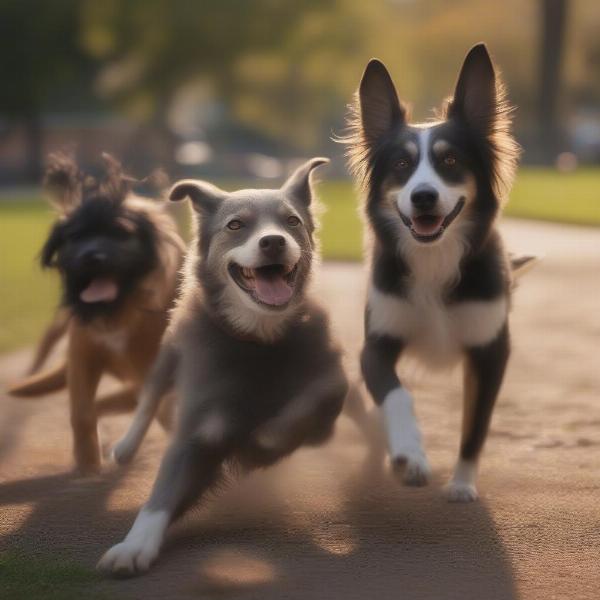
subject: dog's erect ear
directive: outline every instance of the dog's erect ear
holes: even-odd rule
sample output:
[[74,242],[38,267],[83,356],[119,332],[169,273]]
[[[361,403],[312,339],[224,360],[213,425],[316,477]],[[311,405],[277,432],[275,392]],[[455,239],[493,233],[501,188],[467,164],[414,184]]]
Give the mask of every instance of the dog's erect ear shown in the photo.
[[493,65],[485,44],[481,43],[474,46],[468,53],[463,63],[456,86],[454,96],[448,108],[448,116],[460,119],[475,131],[485,134],[493,129],[497,113],[497,99],[496,76]]
[[118,204],[122,203],[131,191],[134,185],[137,181],[135,178],[125,175],[121,162],[109,153],[103,152],[101,156],[104,164],[105,172],[105,177],[99,186],[99,192],[114,202]]
[[172,201],[178,201],[188,197],[191,199],[194,209],[200,212],[207,213],[213,212],[217,208],[219,204],[226,196],[226,192],[207,182],[199,180],[188,179],[177,182],[171,189],[169,193],[169,199]]
[[43,182],[44,188],[52,205],[60,212],[67,214],[79,205],[81,201],[81,195],[82,177],[74,157],[65,153],[53,153],[48,156],[48,160]]
[[317,157],[311,159],[296,169],[285,182],[281,188],[284,193],[299,201],[305,206],[309,206],[312,202],[311,175],[314,169],[330,162],[328,158],[322,157]]
[[48,268],[56,266],[55,258],[58,251],[65,240],[63,224],[59,220],[53,227],[48,238],[43,247],[40,254],[40,263],[43,268]]
[[406,121],[406,111],[398,99],[397,93],[391,78],[384,64],[377,59],[371,59],[367,66],[360,82],[359,89],[360,114],[363,132],[367,142],[372,144],[376,142],[392,128]]

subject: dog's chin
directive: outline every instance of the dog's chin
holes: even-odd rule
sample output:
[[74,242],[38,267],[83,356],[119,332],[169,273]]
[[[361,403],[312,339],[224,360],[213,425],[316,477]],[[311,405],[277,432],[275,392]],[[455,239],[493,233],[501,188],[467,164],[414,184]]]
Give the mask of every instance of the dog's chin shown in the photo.
[[461,198],[447,215],[442,215],[425,213],[409,217],[405,215],[400,211],[400,216],[403,223],[409,230],[413,238],[418,242],[424,244],[431,244],[441,239],[446,231],[460,214],[465,204],[465,199]]
[[272,312],[283,312],[292,304],[295,298],[299,276],[299,264],[289,265],[278,263],[253,267],[244,267],[232,261],[228,266],[228,274],[235,284],[252,303],[256,307]]

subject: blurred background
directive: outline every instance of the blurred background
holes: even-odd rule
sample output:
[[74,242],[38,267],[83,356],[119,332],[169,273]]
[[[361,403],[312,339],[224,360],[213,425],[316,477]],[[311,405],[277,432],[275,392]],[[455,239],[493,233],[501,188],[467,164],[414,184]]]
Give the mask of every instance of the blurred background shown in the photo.
[[73,147],[84,165],[95,162],[100,151],[110,151],[123,160],[130,173],[141,178],[158,165],[165,167],[173,179],[183,175],[208,178],[228,188],[245,183],[277,185],[297,160],[320,153],[333,158],[321,195],[328,206],[322,234],[325,258],[360,259],[361,229],[356,209],[358,203],[344,165],[343,147],[331,141],[333,135],[343,133],[345,111],[368,59],[375,55],[384,61],[394,77],[400,96],[412,105],[415,119],[426,119],[452,90],[464,54],[473,43],[485,41],[503,72],[515,112],[515,131],[524,150],[521,170],[507,211],[510,215],[582,224],[600,224],[600,3],[595,0],[509,0],[494,3],[475,0],[291,0],[201,0],[0,0],[0,311],[6,324],[0,332],[0,352],[30,342],[57,301],[56,278],[40,275],[35,260],[52,217],[38,190],[46,153]]

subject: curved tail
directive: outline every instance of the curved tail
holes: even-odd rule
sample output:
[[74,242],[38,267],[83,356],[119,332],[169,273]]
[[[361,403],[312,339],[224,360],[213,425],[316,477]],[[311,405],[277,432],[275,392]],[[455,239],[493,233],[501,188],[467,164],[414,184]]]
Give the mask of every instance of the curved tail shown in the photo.
[[36,397],[40,396],[61,390],[66,387],[67,379],[67,370],[65,361],[54,368],[41,373],[36,373],[14,383],[8,387],[7,393],[16,397]]

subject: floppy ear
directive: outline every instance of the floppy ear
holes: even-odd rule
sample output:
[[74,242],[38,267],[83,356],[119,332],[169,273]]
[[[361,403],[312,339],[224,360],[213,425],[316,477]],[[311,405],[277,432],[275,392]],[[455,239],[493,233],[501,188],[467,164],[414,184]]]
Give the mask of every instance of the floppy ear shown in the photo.
[[55,256],[64,241],[64,231],[61,223],[57,222],[53,227],[48,238],[43,247],[40,254],[40,263],[43,268],[48,268],[56,266],[55,260]]
[[367,142],[375,143],[392,128],[406,121],[406,111],[398,99],[397,93],[391,78],[384,64],[377,59],[371,59],[366,68],[359,86],[359,92],[360,114],[363,132]]
[[296,169],[288,179],[284,183],[281,188],[284,193],[289,195],[301,202],[306,206],[310,205],[312,201],[311,180],[311,175],[313,170],[321,165],[330,163],[329,159],[324,157],[317,157],[311,159]]
[[43,182],[44,188],[49,198],[50,203],[58,210],[64,214],[68,214],[81,203],[81,174],[74,158],[70,154],[60,152],[49,155]]
[[493,129],[498,110],[497,103],[497,91],[495,70],[485,44],[481,43],[474,46],[465,57],[457,82],[454,96],[448,109],[448,116],[458,118],[467,124],[471,129],[484,134],[489,132]]
[[169,199],[172,201],[178,201],[188,197],[191,199],[194,209],[200,212],[210,213],[214,211],[222,200],[226,197],[227,193],[206,181],[188,179],[177,182],[171,189],[169,193]]

